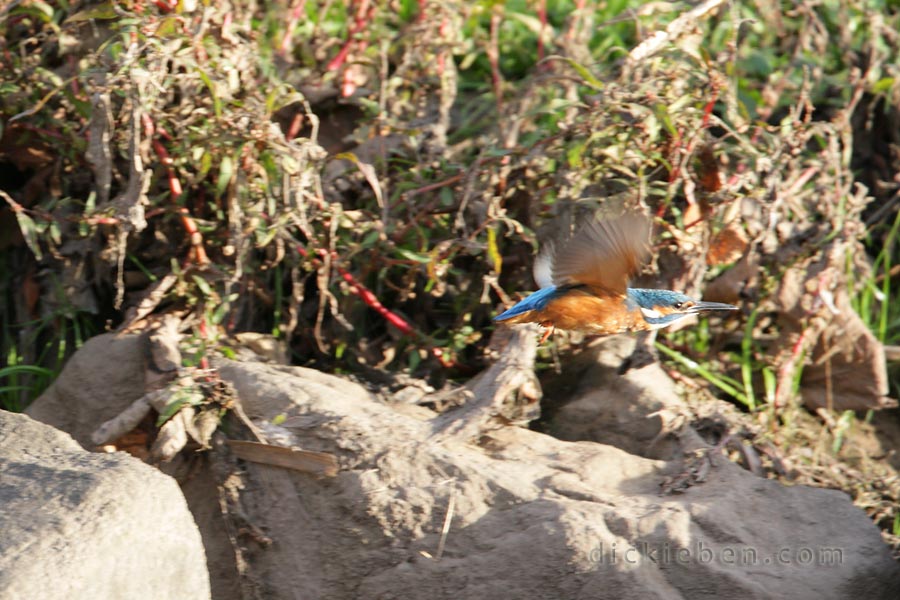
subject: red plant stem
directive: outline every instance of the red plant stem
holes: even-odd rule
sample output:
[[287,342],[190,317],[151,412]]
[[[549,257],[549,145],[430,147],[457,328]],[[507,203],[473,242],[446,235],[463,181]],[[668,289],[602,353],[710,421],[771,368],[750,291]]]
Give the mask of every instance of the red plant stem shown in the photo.
[[86,224],[93,225],[118,225],[122,222],[118,218],[114,217],[88,217],[83,220]]
[[575,33],[575,29],[582,20],[581,14],[583,16],[586,0],[576,0],[575,5],[575,10],[572,12],[579,16],[570,20],[570,25],[566,32],[565,36],[567,40],[573,40]]
[[[364,303],[381,315],[386,321],[404,334],[415,338],[426,345],[430,353],[438,359],[442,366],[449,368],[456,365],[453,361],[445,357],[442,349],[432,346],[426,336],[416,330],[414,326],[401,316],[386,308],[370,290],[345,269],[338,265],[334,265],[339,275],[349,284],[352,291],[362,299]],[[314,265],[318,266],[322,263],[318,259],[309,256],[309,252],[302,245],[297,245],[296,250],[303,257],[312,258]],[[315,252],[322,257],[327,256],[327,250],[320,249]],[[331,256],[337,257],[332,251]]]
[[341,267],[336,265],[336,269],[338,273],[351,287],[354,291],[366,304],[377,312],[392,325],[406,335],[417,336],[417,333],[410,323],[395,313],[387,309],[370,290],[357,281],[351,274]]
[[[189,237],[191,245],[191,255],[188,257],[198,264],[205,265],[210,262],[203,245],[203,238],[195,222],[186,207],[179,207],[178,212],[182,225]],[[170,192],[170,199],[174,205],[183,192],[183,188],[174,169],[174,162],[165,147],[159,139],[155,138],[151,143],[160,162],[166,169]],[[168,136],[163,130],[156,128],[149,116],[144,115],[142,119],[145,132],[157,132],[160,137]]]
[[[701,122],[700,129],[708,129],[710,118],[718,98],[719,90],[719,86],[714,79],[711,83],[711,96],[704,108]],[[680,134],[672,148],[672,154],[677,159],[673,161],[674,167],[669,177],[669,183],[676,181],[680,174],[680,167],[681,161],[676,156],[680,149],[683,141],[684,137]],[[696,138],[689,143],[685,150],[685,154],[690,155],[694,150],[696,143]]]
[[[439,44],[445,44],[449,38],[451,31],[450,23],[448,19],[444,17],[439,27],[438,34]],[[446,61],[449,54],[447,50],[441,50],[437,56],[437,72],[439,76],[443,76],[446,68]],[[420,18],[421,18],[424,13],[420,13]]]
[[144,137],[149,138],[153,136],[155,129],[155,124],[146,112],[141,112],[141,120],[143,127],[143,133]]
[[369,4],[369,0],[359,0],[354,21],[348,32],[348,38],[344,45],[335,57],[326,66],[326,71],[335,71],[343,65],[356,41],[354,36],[364,29],[368,22]]
[[705,106],[701,122],[701,129],[707,129],[709,125],[710,118],[717,100],[718,92],[717,86],[713,86],[712,96]]
[[[386,308],[368,288],[354,278],[355,277],[345,269],[335,264],[335,267],[341,277],[350,285],[352,290],[369,306],[381,315],[392,325],[398,329],[403,333],[409,335],[418,336],[418,334],[412,325],[402,317]],[[298,246],[297,249],[302,256],[308,257],[308,253],[305,248]],[[324,258],[327,254],[325,250],[321,249],[316,252]],[[313,259],[316,264],[321,263],[317,259]],[[331,257],[335,257],[334,252]]]
[[62,140],[67,139],[63,135],[55,131],[48,129],[35,126],[21,121],[14,126],[34,132],[38,134]]
[[298,136],[302,126],[303,122],[303,113],[299,111],[294,114],[294,115],[289,126],[288,131],[286,135],[286,140],[292,140]]
[[[204,45],[201,43],[195,43],[193,46],[195,54],[195,57],[198,62],[198,64],[203,65],[207,63],[209,59],[209,57]],[[223,23],[223,32],[228,31]],[[230,13],[226,14],[226,22]]]
[[157,138],[152,141],[153,147],[160,161],[166,168],[170,191],[170,196],[173,201],[177,200],[184,191],[174,170],[174,162],[164,146]]
[[[71,81],[71,88],[74,96],[80,96],[80,87],[78,81],[78,77],[73,77]],[[67,61],[70,68],[74,71],[78,72],[77,61],[75,54],[70,54]]]
[[[356,69],[346,68],[343,73],[341,88],[341,97],[348,98],[352,96],[358,88],[355,70]],[[360,40],[356,41],[358,53],[362,54],[368,46],[368,42],[364,40]]]
[[401,201],[404,202],[411,200],[415,196],[435,190],[445,186],[452,185],[462,180],[465,175],[461,173],[450,177],[442,181],[432,183],[410,191],[406,193],[402,196]]
[[301,17],[304,13],[305,9],[306,0],[295,0],[291,9],[285,28],[285,33],[281,43],[278,49],[278,54],[284,56],[288,54],[292,45],[292,38],[294,30]]
[[172,12],[176,8],[177,4],[177,0],[154,0],[154,4],[159,8],[161,12],[166,13],[166,14]]
[[336,70],[342,66],[349,54],[353,40],[349,40],[345,44],[334,58],[327,64],[326,69],[328,71]]
[[[206,316],[200,319],[198,326],[198,332],[204,341],[208,339],[208,330]],[[209,360],[205,352],[200,358],[199,363],[199,367],[204,370],[210,368]]]

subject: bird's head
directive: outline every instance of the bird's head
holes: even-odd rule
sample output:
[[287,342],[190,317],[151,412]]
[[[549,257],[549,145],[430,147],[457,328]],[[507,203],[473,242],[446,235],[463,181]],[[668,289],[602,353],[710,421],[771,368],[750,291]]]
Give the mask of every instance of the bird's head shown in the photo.
[[681,293],[667,290],[647,289],[631,289],[627,290],[628,299],[634,306],[640,310],[643,318],[649,325],[651,329],[659,329],[670,325],[685,317],[707,311],[730,310],[735,310],[739,308],[729,304],[699,301]]

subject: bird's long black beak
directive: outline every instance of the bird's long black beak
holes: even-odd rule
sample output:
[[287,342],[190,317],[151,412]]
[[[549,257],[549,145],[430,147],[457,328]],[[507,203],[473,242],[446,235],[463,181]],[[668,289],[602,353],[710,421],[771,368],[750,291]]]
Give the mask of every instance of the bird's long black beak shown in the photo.
[[690,307],[688,313],[696,313],[708,311],[730,311],[737,310],[740,308],[733,305],[722,303],[700,301]]

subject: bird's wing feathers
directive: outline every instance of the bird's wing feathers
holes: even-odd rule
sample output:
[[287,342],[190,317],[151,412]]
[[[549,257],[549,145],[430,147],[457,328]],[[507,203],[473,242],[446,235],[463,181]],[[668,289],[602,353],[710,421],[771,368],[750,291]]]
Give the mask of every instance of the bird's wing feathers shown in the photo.
[[585,225],[569,240],[557,248],[554,256],[552,281],[555,286],[584,285],[602,290],[607,293],[624,295],[630,278],[638,272],[649,254],[650,220],[643,215],[627,214],[616,219],[604,221],[593,220]]
[[540,289],[551,287],[553,284],[553,270],[555,251],[555,247],[551,242],[543,246],[540,252],[535,259],[533,266],[533,276]]

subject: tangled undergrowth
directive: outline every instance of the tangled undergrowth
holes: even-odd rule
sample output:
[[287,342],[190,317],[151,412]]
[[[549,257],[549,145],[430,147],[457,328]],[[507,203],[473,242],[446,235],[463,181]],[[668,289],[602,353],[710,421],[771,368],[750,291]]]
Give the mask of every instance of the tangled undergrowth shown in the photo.
[[[5,408],[21,409],[48,383],[80,341],[107,328],[139,329],[157,314],[178,314],[190,331],[191,364],[204,366],[208,352],[227,349],[236,332],[268,332],[288,347],[292,363],[368,377],[391,374],[424,378],[436,387],[484,368],[492,314],[535,287],[529,270],[539,242],[570,229],[596,210],[646,210],[656,219],[655,259],[642,276],[648,283],[742,306],[742,318],[672,333],[658,346],[671,367],[740,407],[753,432],[794,459],[802,481],[848,489],[896,545],[900,531],[898,462],[889,443],[859,459],[849,433],[870,427],[872,410],[890,406],[883,346],[896,343],[900,327],[896,297],[900,132],[900,16],[896,2],[802,2],[780,11],[762,2],[707,1],[696,5],[614,2],[318,2],[255,3],[131,2],[93,4],[28,0],[0,6],[0,164]],[[549,370],[577,339],[557,335],[539,358]]]

